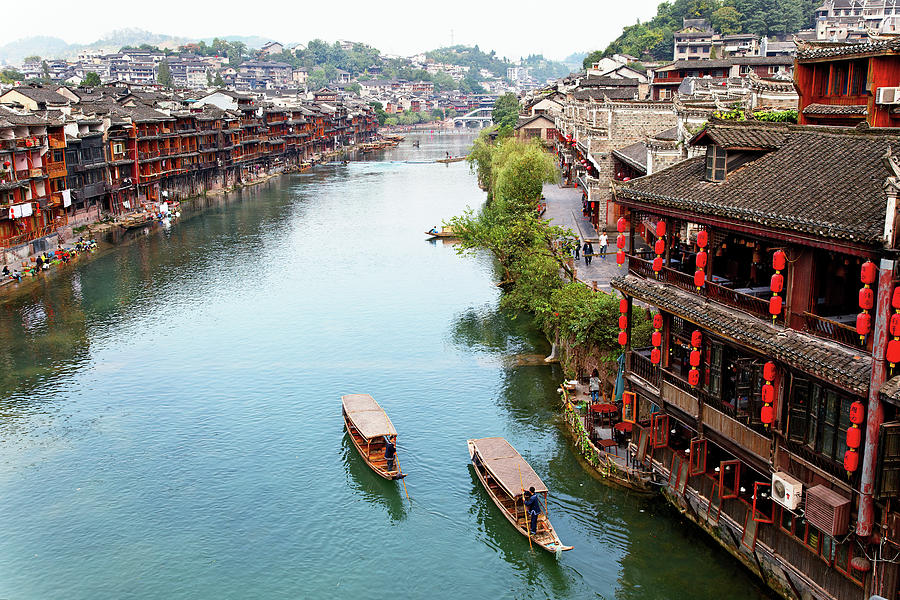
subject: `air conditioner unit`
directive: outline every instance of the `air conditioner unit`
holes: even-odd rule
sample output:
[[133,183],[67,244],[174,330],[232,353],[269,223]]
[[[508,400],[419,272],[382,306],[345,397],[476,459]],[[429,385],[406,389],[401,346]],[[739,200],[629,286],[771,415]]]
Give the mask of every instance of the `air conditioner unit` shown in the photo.
[[833,537],[845,534],[849,527],[849,520],[850,500],[833,490],[823,485],[816,485],[806,492],[805,517],[810,524],[827,534]]
[[876,91],[875,103],[885,105],[896,104],[900,104],[900,87],[879,87]]
[[799,507],[801,499],[803,486],[802,483],[784,472],[776,472],[772,474],[771,495],[773,500],[782,506],[792,511]]

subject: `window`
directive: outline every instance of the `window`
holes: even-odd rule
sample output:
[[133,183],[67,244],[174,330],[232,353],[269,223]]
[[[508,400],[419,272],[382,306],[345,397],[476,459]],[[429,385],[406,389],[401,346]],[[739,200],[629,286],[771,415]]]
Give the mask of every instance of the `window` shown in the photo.
[[880,499],[894,497],[900,497],[900,422],[895,421],[883,424],[880,429],[879,444],[879,466],[878,470],[879,476],[876,489],[876,496]]
[[724,148],[714,145],[707,146],[706,165],[706,179],[709,181],[720,182],[725,180],[726,152]]
[[859,60],[851,63],[850,68],[849,95],[854,96],[859,96],[864,95],[867,86],[868,68],[868,63],[864,60]]
[[792,441],[805,444],[814,451],[840,463],[847,449],[846,442],[846,432],[850,425],[849,415],[850,407],[855,398],[798,377],[794,377],[791,392],[790,417],[788,436]]
[[116,154],[122,154],[124,151],[124,145],[121,143],[113,143],[112,145],[113,153]]
[[722,376],[722,366],[723,346],[715,342],[709,345],[708,368],[708,384],[707,391],[713,396],[718,398],[721,394]]
[[847,89],[849,69],[849,63],[834,63],[832,66],[831,87],[830,92],[831,95],[847,95]]

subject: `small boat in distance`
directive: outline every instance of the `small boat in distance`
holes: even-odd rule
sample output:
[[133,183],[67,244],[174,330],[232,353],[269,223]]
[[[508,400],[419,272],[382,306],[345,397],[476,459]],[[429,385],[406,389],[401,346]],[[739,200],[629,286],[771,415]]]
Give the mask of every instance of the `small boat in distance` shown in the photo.
[[[548,489],[531,467],[503,437],[492,437],[466,440],[473,467],[479,479],[491,498],[504,515],[516,528],[520,533],[542,548],[550,552],[559,553],[574,548],[562,544],[547,516],[547,501]],[[545,511],[538,517],[537,534],[529,536],[529,520],[524,503],[524,490],[535,487],[535,493],[543,496],[542,505]]]
[[438,159],[434,162],[447,164],[451,163],[460,162],[465,160],[468,158],[465,156],[459,156],[457,157],[449,157],[442,159]]
[[451,227],[441,227],[440,232],[435,228],[425,232],[426,236],[441,238],[453,238],[458,237]]
[[391,421],[385,412],[369,394],[352,394],[342,396],[342,410],[346,429],[360,454],[369,467],[380,476],[389,480],[401,479],[407,475],[400,471],[399,462],[395,460],[392,468],[388,470],[385,456],[386,438],[396,446],[397,433]]

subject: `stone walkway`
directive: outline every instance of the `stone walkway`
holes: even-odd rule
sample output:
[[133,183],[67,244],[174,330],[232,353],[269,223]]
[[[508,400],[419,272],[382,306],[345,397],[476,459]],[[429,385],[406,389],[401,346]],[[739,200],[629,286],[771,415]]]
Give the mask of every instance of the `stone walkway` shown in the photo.
[[[596,253],[600,251],[598,234],[590,222],[582,215],[582,194],[580,188],[562,188],[554,184],[546,184],[542,190],[547,201],[547,209],[543,216],[553,224],[571,229],[579,238],[581,245],[587,239],[593,244]],[[605,291],[612,291],[609,282],[611,278],[624,273],[624,267],[617,267],[615,259],[616,254],[615,235],[614,227],[609,239],[608,255],[604,257],[596,255],[588,266],[583,256],[575,263],[577,279],[590,286],[595,286]]]

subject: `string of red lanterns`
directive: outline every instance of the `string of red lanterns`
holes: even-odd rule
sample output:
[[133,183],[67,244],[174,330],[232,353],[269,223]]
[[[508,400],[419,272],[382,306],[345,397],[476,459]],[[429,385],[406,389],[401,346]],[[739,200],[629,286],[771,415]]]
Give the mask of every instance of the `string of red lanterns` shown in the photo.
[[774,381],[777,373],[777,369],[774,362],[768,361],[763,365],[763,377],[765,381],[762,387],[762,391],[761,395],[763,403],[760,419],[766,428],[772,425],[775,419],[775,392]]
[[865,407],[862,402],[856,401],[851,404],[849,418],[850,416],[851,426],[847,431],[846,442],[848,449],[845,453],[844,458],[844,467],[847,472],[848,476],[858,469],[859,457],[858,449],[861,443],[861,428],[859,427],[863,422],[865,418]]
[[653,315],[653,326],[654,330],[651,335],[651,343],[653,347],[651,351],[650,359],[652,364],[659,365],[661,361],[661,349],[662,335],[661,331],[663,327],[663,318],[660,312]]
[[696,256],[696,265],[697,269],[694,276],[694,284],[697,288],[698,292],[702,288],[705,283],[705,270],[708,260],[708,255],[705,249],[708,243],[708,232],[705,230],[699,230],[697,236],[697,244],[700,249]]
[[783,291],[784,279],[780,272],[786,269],[787,259],[785,252],[781,250],[777,250],[773,255],[773,266],[775,273],[772,277],[770,283],[770,288],[773,294],[769,302],[769,312],[772,317],[774,323],[778,316],[782,311],[783,303],[783,299],[779,294]]
[[625,246],[626,240],[624,235],[627,225],[627,221],[624,217],[620,217],[617,221],[617,229],[618,233],[616,241],[617,251],[616,261],[618,266],[623,266],[625,262]]
[[700,372],[698,368],[700,364],[701,357],[702,335],[701,331],[695,330],[692,334],[691,339],[692,351],[691,351],[689,360],[691,369],[688,374],[688,382],[692,387],[696,387],[700,381]]
[[[864,285],[859,294],[859,306],[863,311],[857,315],[856,324],[856,332],[860,337],[860,341],[864,342],[866,336],[871,332],[872,318],[869,310],[874,304],[874,295],[870,287],[875,282],[877,274],[877,269],[874,263],[870,261],[865,261],[861,267],[860,280]],[[868,307],[863,305],[864,295],[864,290],[869,290],[865,295],[865,302]]]
[[664,220],[657,221],[656,230],[657,239],[654,245],[654,251],[656,255],[653,261],[652,266],[653,271],[658,275],[662,268],[663,264],[663,260],[662,256],[665,252],[665,247],[666,224]]
[[[900,287],[896,287],[893,291],[891,301],[891,305],[895,312],[891,316],[889,322],[889,332],[892,338],[887,344],[885,357],[892,371],[896,364],[900,362]],[[860,302],[862,302],[862,294],[863,290],[860,290]]]
[[618,335],[618,341],[621,346],[626,346],[628,340],[627,336],[628,316],[628,298],[622,297],[619,304],[620,315],[618,323],[619,325],[620,331]]

